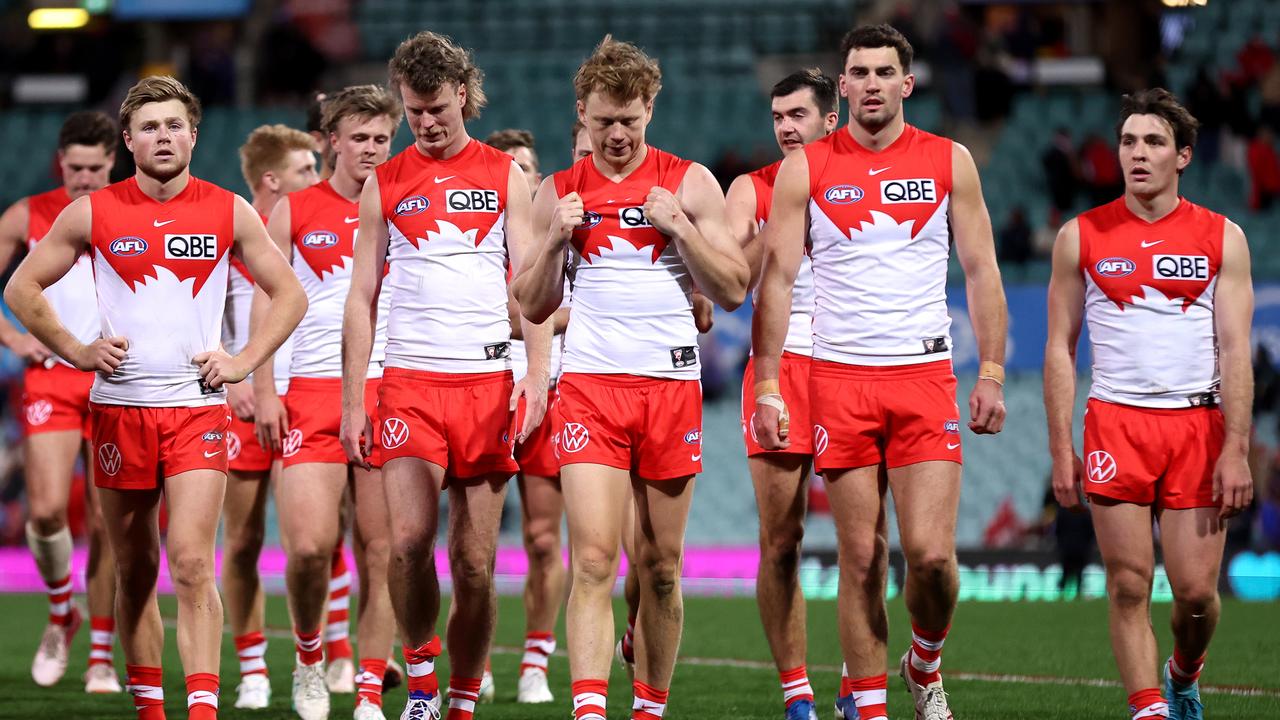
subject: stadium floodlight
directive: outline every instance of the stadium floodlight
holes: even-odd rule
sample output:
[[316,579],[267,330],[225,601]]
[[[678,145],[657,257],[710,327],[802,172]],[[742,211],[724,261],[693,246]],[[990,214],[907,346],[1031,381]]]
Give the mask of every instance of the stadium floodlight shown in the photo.
[[83,8],[51,7],[33,9],[28,16],[29,27],[34,30],[69,29],[76,29],[84,27],[89,21],[89,12]]

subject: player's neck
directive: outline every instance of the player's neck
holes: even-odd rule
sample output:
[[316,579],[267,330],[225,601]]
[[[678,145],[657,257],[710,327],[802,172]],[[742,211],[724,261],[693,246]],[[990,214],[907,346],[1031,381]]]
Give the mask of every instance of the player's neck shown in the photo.
[[252,196],[251,205],[261,216],[266,217],[270,215],[271,211],[282,195],[278,193],[268,191],[260,193],[254,193]]
[[608,162],[602,154],[592,152],[592,161],[598,171],[606,177],[615,182],[620,182],[641,166],[647,157],[648,145],[644,143],[635,155],[623,164],[619,165]]
[[328,180],[328,181],[335,192],[349,201],[355,202],[359,200],[363,185],[363,181],[358,181],[350,175],[338,168]]
[[1180,201],[1176,182],[1167,189],[1152,195],[1138,195],[1127,191],[1124,196],[1125,205],[1134,215],[1148,223],[1154,223],[1170,214],[1178,207]]
[[847,126],[849,134],[859,145],[872,152],[878,152],[893,144],[905,131],[905,119],[900,111],[897,116],[883,127],[872,130],[861,125],[855,119],[851,119]]
[[176,176],[164,181],[149,175],[140,169],[134,174],[139,189],[147,196],[159,202],[166,202],[179,194],[187,187],[191,178],[189,166]]

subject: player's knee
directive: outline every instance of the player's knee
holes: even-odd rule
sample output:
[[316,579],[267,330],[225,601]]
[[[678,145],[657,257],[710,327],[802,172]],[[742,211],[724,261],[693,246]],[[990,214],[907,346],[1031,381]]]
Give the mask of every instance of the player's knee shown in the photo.
[[47,537],[59,532],[67,526],[67,518],[65,508],[59,508],[54,506],[37,503],[32,503],[29,507],[28,520],[34,532],[43,537]]
[[391,541],[385,537],[365,541],[363,553],[364,575],[386,577],[390,560],[391,550]]
[[455,593],[464,596],[486,595],[491,591],[493,566],[489,559],[477,553],[463,553],[450,558],[451,573]]
[[391,556],[394,562],[410,564],[419,564],[425,560],[433,560],[435,547],[434,536],[434,528],[431,532],[427,532],[422,528],[411,528],[393,529],[389,539]]
[[179,595],[200,590],[213,584],[214,570],[214,564],[211,557],[203,553],[195,552],[191,553],[181,553],[170,558],[170,574],[176,591]]
[[804,532],[802,526],[789,527],[784,529],[776,527],[766,530],[762,525],[760,539],[761,563],[787,570],[791,570],[798,566],[802,541]]
[[841,576],[844,582],[867,588],[877,587],[881,584],[884,570],[884,541],[878,536],[873,534],[868,537],[841,543],[838,556],[838,560]]
[[150,552],[143,550],[137,552],[130,550],[119,554],[116,560],[116,570],[123,593],[133,596],[138,595],[141,588],[149,588],[155,582],[159,568],[159,554],[157,549]]
[[261,529],[253,528],[243,528],[227,537],[226,548],[227,561],[238,570],[251,572],[255,570],[264,542],[264,533]]
[[560,561],[560,546],[558,529],[554,532],[549,529],[538,529],[524,534],[524,545],[531,566],[543,566]]
[[1146,608],[1149,601],[1151,585],[1151,574],[1132,571],[1109,572],[1107,583],[1108,596],[1111,604],[1120,609],[1133,609]]
[[675,593],[678,586],[680,562],[679,557],[670,557],[664,555],[645,557],[642,564],[643,571],[640,582],[647,586],[651,593],[659,598],[668,597]]
[[946,582],[954,572],[955,566],[954,554],[947,552],[941,552],[934,550],[928,550],[912,554],[907,560],[908,572],[920,581],[930,586],[940,585]]
[[617,555],[602,548],[581,547],[573,549],[573,573],[575,586],[588,587],[612,586],[616,575]]
[[332,562],[332,545],[321,541],[316,538],[295,538],[290,541],[288,557],[288,563],[292,571],[308,574],[327,574]]
[[1173,587],[1174,601],[1182,611],[1196,616],[1205,615],[1218,604],[1218,594],[1216,586],[1211,583],[1200,583],[1181,587]]

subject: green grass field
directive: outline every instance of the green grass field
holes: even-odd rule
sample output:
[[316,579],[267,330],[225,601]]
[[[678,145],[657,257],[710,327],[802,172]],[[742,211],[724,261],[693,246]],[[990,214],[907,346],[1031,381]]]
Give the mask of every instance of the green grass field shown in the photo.
[[[1104,603],[1093,601],[1070,603],[965,603],[959,607],[945,652],[943,669],[954,713],[960,720],[1126,718],[1123,690],[1095,683],[1114,681],[1115,673],[1108,646]],[[686,601],[686,630],[666,718],[779,719],[782,715],[779,687],[752,600],[737,598],[691,598]],[[43,690],[30,682],[29,665],[46,612],[42,596],[0,596],[0,718],[49,719],[85,718],[130,720],[134,716],[128,697],[86,697],[80,678],[87,662],[88,626],[76,637],[69,673],[57,687]],[[1207,715],[1211,720],[1280,718],[1280,609],[1277,605],[1224,601],[1223,617],[1201,682],[1207,686],[1233,686],[1253,693],[1205,692]],[[515,679],[523,633],[519,598],[502,598],[493,667],[497,680],[498,703],[480,708],[478,718],[563,719],[569,714],[567,660],[563,657],[563,626],[558,634],[562,648],[551,664],[551,680],[558,702],[540,707],[514,704]],[[237,674],[236,655],[228,635],[223,648],[223,718],[288,718],[292,652],[282,598],[268,600],[268,624],[277,631],[267,651],[274,691],[272,708],[264,711],[237,711],[232,708]],[[809,602],[809,671],[825,720],[839,681],[839,653],[833,602]],[[170,717],[182,719],[185,692],[171,628],[166,645],[166,690]],[[891,603],[891,658],[895,660],[908,643],[909,629],[900,599]],[[614,669],[610,718],[629,718],[630,690],[620,669]],[[894,718],[912,718],[909,695],[891,672],[889,708]],[[1169,652],[1168,605],[1156,605],[1153,611],[1163,656]],[[403,687],[387,693],[386,708],[390,720],[397,718],[405,697]],[[353,695],[333,698],[333,718],[349,717]],[[166,618],[174,615],[173,598],[162,598]],[[448,674],[446,657],[438,667],[443,685]],[[118,667],[123,670],[123,659],[117,650]]]

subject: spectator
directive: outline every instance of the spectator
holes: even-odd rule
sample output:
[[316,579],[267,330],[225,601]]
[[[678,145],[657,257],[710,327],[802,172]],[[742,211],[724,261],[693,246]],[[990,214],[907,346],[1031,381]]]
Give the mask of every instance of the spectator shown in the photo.
[[1031,228],[1027,219],[1024,207],[1019,205],[1012,210],[1007,221],[999,231],[998,260],[1002,263],[1024,264],[1033,258],[1033,249],[1031,239]]
[[1046,175],[1046,179],[1054,207],[1062,211],[1068,211],[1073,207],[1079,188],[1079,175],[1076,159],[1076,154],[1068,129],[1060,127],[1055,131],[1051,146],[1042,157],[1042,162]]
[[1095,538],[1092,520],[1086,505],[1078,511],[1066,511],[1058,504],[1054,495],[1050,478],[1043,500],[1043,517],[1051,522],[1053,535],[1062,572],[1059,588],[1063,595],[1078,598],[1082,587],[1083,573],[1093,553]]
[[1259,35],[1255,34],[1240,50],[1237,56],[1237,60],[1242,81],[1246,84],[1253,84],[1258,82],[1272,67],[1275,63],[1275,54],[1269,44]]
[[1105,204],[1123,193],[1123,181],[1116,148],[1098,135],[1090,135],[1081,146],[1081,176],[1088,190],[1091,204],[1095,206]]
[[1247,150],[1247,164],[1251,182],[1250,207],[1255,210],[1266,210],[1280,194],[1280,157],[1276,152],[1274,135],[1270,127],[1259,124]]
[[1200,123],[1195,151],[1198,160],[1208,165],[1215,165],[1220,155],[1221,134],[1225,119],[1224,110],[1226,95],[1221,80],[1214,78],[1206,67],[1200,66],[1187,94],[1188,108]]

